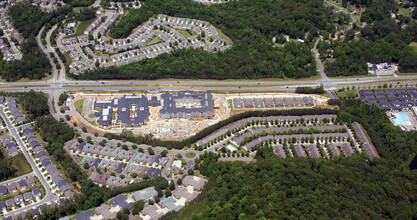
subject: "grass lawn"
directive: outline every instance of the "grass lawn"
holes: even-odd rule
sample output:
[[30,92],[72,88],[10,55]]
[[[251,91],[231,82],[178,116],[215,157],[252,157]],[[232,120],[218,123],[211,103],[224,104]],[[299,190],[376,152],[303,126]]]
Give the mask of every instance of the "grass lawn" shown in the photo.
[[417,42],[413,42],[409,44],[411,51],[412,55],[416,56],[417,54]]
[[346,90],[342,92],[337,91],[336,94],[339,98],[343,99],[344,98],[355,98],[356,96],[357,94],[358,96],[358,90],[356,89],[352,90]]
[[229,105],[232,111],[234,109],[232,99],[228,99],[230,100],[227,100]]
[[153,39],[148,42],[143,45],[145,46],[149,46],[163,42],[159,37],[155,36]]
[[33,170],[32,169],[28,162],[24,156],[24,155],[20,153],[16,156],[11,158],[12,160],[13,166],[16,168],[17,172],[16,171],[16,176],[21,176],[29,173]]
[[79,12],[83,7],[74,7],[73,10],[75,13]]
[[90,113],[88,116],[88,118],[92,119],[95,118],[94,113]]
[[412,13],[409,9],[402,7],[399,8],[404,12],[404,14],[408,15],[406,16],[411,16],[412,14]]
[[193,152],[189,152],[187,153],[186,153],[185,157],[186,155],[186,157],[191,159],[195,157],[197,155]]
[[352,78],[357,78],[372,77],[377,77],[376,75],[372,74],[369,74],[365,75],[360,75],[344,76],[327,76],[331,79],[337,79]]
[[217,31],[220,37],[226,40],[229,45],[233,45],[233,41],[227,36],[218,28],[215,28]]
[[193,34],[191,31],[190,29],[190,31],[182,29],[176,29],[176,31],[177,31],[186,38],[188,38],[192,36]]
[[410,46],[412,55],[416,56],[417,54],[417,47],[413,47],[415,46],[411,47]]
[[116,54],[116,52],[114,53],[107,53],[100,51],[94,51],[94,54],[101,56],[104,56],[108,58],[111,54]]
[[72,62],[72,60],[69,53],[68,52],[64,52],[66,53],[63,53],[65,57],[66,61],[67,64],[71,64]]
[[94,126],[98,126],[97,122],[95,120],[93,121],[89,121],[90,124]]
[[83,111],[84,101],[84,99],[79,99],[81,100],[77,100],[75,103],[75,106],[78,112],[82,115]]
[[86,21],[80,23],[80,24],[77,25],[75,33],[71,35],[65,36],[64,39],[67,38],[81,36],[89,25],[94,22],[95,19],[91,19]]
[[412,76],[417,75],[417,73],[413,72],[414,73],[399,73],[396,75],[401,76]]

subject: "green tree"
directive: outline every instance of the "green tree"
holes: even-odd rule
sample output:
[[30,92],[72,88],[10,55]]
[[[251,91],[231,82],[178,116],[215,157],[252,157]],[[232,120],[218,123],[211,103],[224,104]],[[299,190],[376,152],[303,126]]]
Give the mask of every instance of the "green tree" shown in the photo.
[[138,215],[141,210],[142,212],[142,210],[144,207],[145,203],[141,200],[138,201],[133,204],[132,213],[132,214],[137,215]]

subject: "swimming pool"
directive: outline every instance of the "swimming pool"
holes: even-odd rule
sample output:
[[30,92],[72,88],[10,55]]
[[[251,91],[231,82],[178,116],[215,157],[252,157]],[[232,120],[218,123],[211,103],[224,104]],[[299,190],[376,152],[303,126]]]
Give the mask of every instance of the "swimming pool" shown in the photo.
[[228,145],[227,148],[228,150],[232,151],[232,152],[237,150],[234,146],[230,145]]
[[411,121],[410,121],[408,116],[407,113],[395,113],[396,117],[394,120],[394,123],[397,125],[411,125]]
[[181,167],[182,163],[182,162],[178,160],[179,161],[175,161],[174,167],[175,166],[179,168]]

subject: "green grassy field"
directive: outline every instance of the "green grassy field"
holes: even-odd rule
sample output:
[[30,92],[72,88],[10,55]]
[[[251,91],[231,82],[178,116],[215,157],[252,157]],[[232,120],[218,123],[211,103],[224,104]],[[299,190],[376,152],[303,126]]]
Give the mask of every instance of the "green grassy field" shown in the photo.
[[77,13],[84,7],[74,7],[73,10],[76,14]]
[[354,78],[358,78],[373,77],[377,77],[376,75],[372,74],[369,74],[365,75],[360,75],[344,76],[329,76],[330,79],[343,79],[347,78],[345,79]]
[[358,90],[356,89],[352,90],[346,90],[341,92],[337,91],[336,94],[338,97],[342,99],[347,98],[355,98],[358,93]]
[[183,29],[176,29],[178,32],[186,38],[188,38],[192,36],[192,33],[189,33],[191,32]]
[[411,51],[412,55],[417,56],[417,42],[413,42],[409,44]]
[[16,176],[21,176],[29,173],[33,170],[32,169],[23,154],[20,154],[12,158],[13,164],[17,171]]
[[94,126],[98,126],[97,122],[95,120],[94,121],[90,121],[88,122]]
[[229,105],[232,111],[234,108],[233,104],[232,99],[228,99],[230,100],[227,100]]
[[412,14],[412,13],[409,9],[402,7],[399,8],[404,12],[404,14],[408,15],[406,16],[411,16]]
[[83,35],[84,32],[89,25],[94,22],[95,19],[91,19],[86,21],[80,23],[80,24],[77,25],[76,30],[74,34],[63,37],[66,38],[75,37]]
[[233,45],[233,41],[227,36],[218,28],[215,28],[217,31],[220,37],[226,40],[229,45]]
[[68,64],[71,64],[72,62],[72,60],[69,53],[67,52],[65,53],[63,53]]
[[84,101],[84,99],[79,99],[81,100],[77,100],[75,103],[75,106],[78,112],[82,115],[83,111]]
[[153,39],[148,42],[143,45],[145,46],[149,46],[163,42],[160,38],[156,36],[156,37],[153,38]]

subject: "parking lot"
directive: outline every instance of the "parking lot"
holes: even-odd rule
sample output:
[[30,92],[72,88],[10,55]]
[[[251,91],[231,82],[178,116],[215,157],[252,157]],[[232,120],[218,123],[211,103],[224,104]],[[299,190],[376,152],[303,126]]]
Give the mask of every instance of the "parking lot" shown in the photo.
[[364,90],[360,90],[359,93],[361,100],[368,104],[377,106],[384,109],[391,110],[400,110],[405,108],[409,108],[413,106],[417,106],[417,92],[415,88],[402,88],[400,89],[386,89]]

